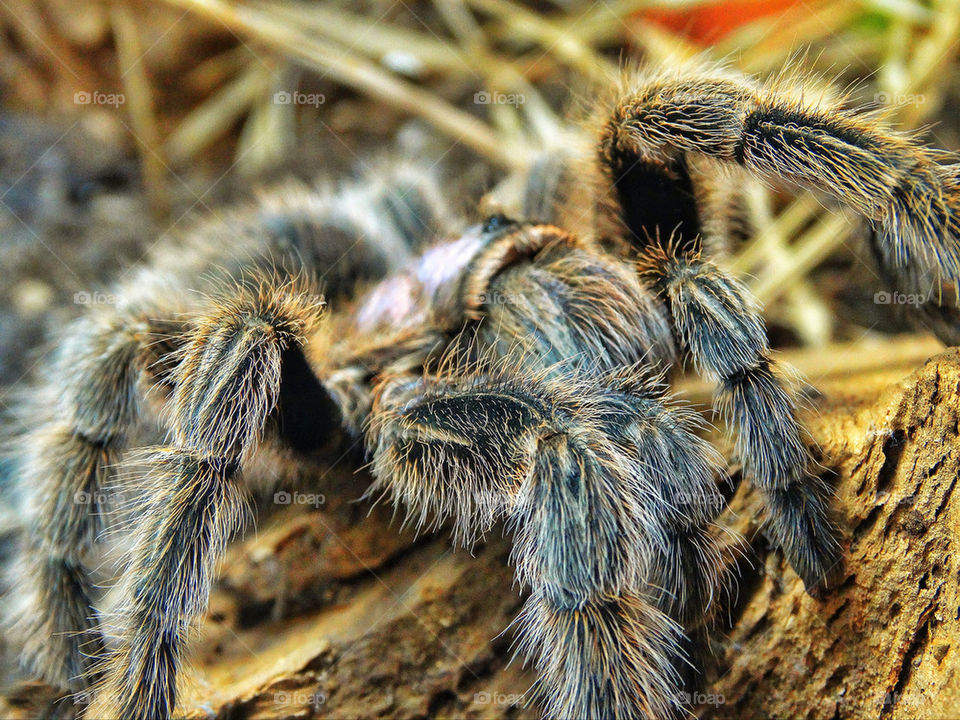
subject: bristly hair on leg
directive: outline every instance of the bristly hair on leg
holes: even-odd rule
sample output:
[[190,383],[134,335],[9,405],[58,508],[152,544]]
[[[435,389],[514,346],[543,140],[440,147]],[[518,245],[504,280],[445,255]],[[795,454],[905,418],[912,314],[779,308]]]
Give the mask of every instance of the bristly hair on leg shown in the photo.
[[745,169],[758,176],[824,192],[862,215],[880,231],[883,262],[898,275],[912,276],[910,287],[920,287],[925,279],[934,279],[955,286],[960,279],[960,189],[951,166],[939,164],[937,153],[920,145],[913,136],[888,129],[871,114],[848,108],[818,92],[802,94],[780,82],[759,83],[726,71],[680,67],[676,69],[648,69],[629,76],[604,128],[599,148],[601,164],[608,167],[681,164],[686,155],[704,156]]
[[135,718],[171,717],[176,707],[178,678],[185,645],[197,618],[205,610],[216,564],[229,538],[239,530],[247,493],[239,481],[241,469],[252,459],[268,421],[279,405],[286,352],[300,349],[319,324],[324,303],[298,280],[275,282],[270,278],[261,278],[213,300],[211,310],[187,323],[186,339],[176,355],[170,411],[169,447],[157,448],[143,455],[149,472],[141,482],[138,497],[148,498],[135,530],[133,548],[122,576],[121,602],[110,619],[119,639],[98,667],[97,695],[88,712],[93,716]]
[[50,387],[35,389],[37,395],[49,395],[50,411],[34,415],[32,428],[10,445],[11,463],[24,496],[25,522],[24,546],[16,571],[20,598],[7,621],[13,637],[22,636],[22,661],[52,684],[81,694],[95,676],[95,665],[104,648],[96,606],[99,592],[89,567],[98,550],[98,539],[111,504],[109,489],[118,461],[139,421],[145,387],[161,379],[155,375],[156,335],[166,336],[177,324],[150,318],[158,312],[157,306],[131,306],[123,309],[104,307],[72,323],[64,332],[64,339],[50,369]]
[[794,402],[773,371],[765,329],[754,299],[742,284],[696,254],[680,253],[671,244],[649,248],[639,261],[639,271],[661,293],[671,313],[676,331],[700,372],[719,383],[713,406],[736,431],[736,450],[748,477],[765,493],[770,514],[770,530],[810,592],[817,593],[842,572],[838,532],[828,512],[828,489],[808,471],[812,461],[805,445]]

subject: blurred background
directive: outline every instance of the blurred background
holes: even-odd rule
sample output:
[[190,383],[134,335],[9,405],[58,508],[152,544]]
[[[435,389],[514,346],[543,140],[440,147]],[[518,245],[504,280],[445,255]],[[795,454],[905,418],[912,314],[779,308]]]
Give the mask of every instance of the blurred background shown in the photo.
[[[119,269],[139,260],[149,246],[227,201],[249,198],[254,188],[291,174],[310,180],[353,172],[383,154],[404,153],[433,158],[447,178],[452,200],[465,208],[508,171],[522,169],[539,149],[575,143],[583,133],[564,119],[589,107],[591,93],[605,86],[621,61],[705,55],[765,77],[789,67],[850,94],[851,102],[875,107],[897,127],[918,130],[925,141],[945,150],[958,149],[958,2],[908,0],[748,1],[724,2],[621,0],[526,3],[513,0],[467,0],[331,2],[168,0],[138,2],[78,0],[1,0],[0,41],[0,388],[16,383],[34,361],[28,350],[102,292]],[[858,336],[863,328],[900,329],[892,308],[877,305],[863,269],[847,272],[863,254],[859,224],[812,196],[774,192],[759,185],[751,192],[752,234],[728,263],[747,278],[764,304],[778,345],[818,346]]]
[[[92,303],[109,301],[110,279],[198,217],[291,175],[308,180],[352,174],[383,156],[397,153],[435,160],[455,204],[470,215],[470,204],[509,173],[522,171],[539,151],[584,143],[584,130],[566,119],[583,115],[598,88],[606,88],[620,63],[706,56],[765,78],[791,70],[809,74],[812,88],[849,95],[851,103],[872,107],[897,128],[917,131],[924,142],[951,152],[960,148],[960,80],[956,60],[960,45],[960,2],[909,0],[785,0],[720,2],[633,0],[526,2],[519,0],[368,0],[361,2],[300,2],[288,0],[0,0],[0,413],[36,370],[52,332]],[[884,334],[908,329],[896,306],[880,301],[862,240],[863,224],[817,197],[757,185],[749,193],[750,228],[725,264],[746,279],[764,305],[775,345],[815,354],[843,347],[854,365],[883,343]],[[931,346],[912,336],[900,348]]]

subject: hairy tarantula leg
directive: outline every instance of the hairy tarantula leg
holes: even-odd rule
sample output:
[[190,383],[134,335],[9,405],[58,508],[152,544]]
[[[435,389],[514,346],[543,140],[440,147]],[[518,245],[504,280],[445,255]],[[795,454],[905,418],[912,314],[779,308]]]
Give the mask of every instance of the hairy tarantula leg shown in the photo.
[[[663,718],[681,708],[679,664],[683,636],[680,626],[654,604],[643,580],[654,546],[667,546],[668,529],[642,493],[646,488],[658,493],[632,449],[627,452],[601,430],[606,424],[622,422],[631,409],[622,402],[608,402],[608,391],[597,382],[568,377],[552,381],[518,375],[497,380],[472,378],[424,384],[411,380],[385,391],[370,429],[377,487],[407,506],[413,519],[421,525],[431,513],[455,519],[455,538],[466,543],[506,515],[515,531],[518,579],[533,592],[518,619],[518,650],[534,660],[542,674],[534,692],[544,702],[545,716],[568,718]],[[622,428],[624,445],[636,439],[635,431]]]
[[152,498],[142,510],[133,547],[120,586],[122,600],[115,617],[118,645],[104,661],[103,678],[87,717],[137,719],[170,718],[176,705],[176,686],[184,647],[193,621],[206,608],[215,565],[230,535],[240,527],[245,495],[237,476],[258,445],[266,423],[276,410],[281,392],[284,354],[298,349],[312,333],[323,307],[318,297],[288,285],[279,288],[263,285],[256,293],[241,288],[235,297],[223,300],[212,313],[194,322],[173,375],[171,446],[154,450],[148,457],[149,472],[145,497]]
[[[703,424],[697,414],[671,400],[663,383],[638,381],[634,373],[628,370],[614,373],[603,380],[608,389],[604,396],[604,431],[628,457],[637,458],[642,483],[633,494],[637,502],[645,502],[646,522],[650,527],[649,534],[658,538],[648,549],[645,591],[659,609],[687,629],[701,625],[717,592],[730,589],[729,562],[720,540],[721,530],[713,522],[725,505],[716,480],[722,476],[722,459],[714,447],[696,432]],[[682,682],[678,687],[690,692],[700,689],[699,645],[691,637],[680,638],[681,650],[675,654],[675,669]]]
[[[925,283],[907,268],[894,268],[884,257],[887,250],[886,244],[875,229],[871,229],[868,236],[868,246],[876,263],[885,287],[892,289],[899,288],[907,295],[913,295],[915,301],[906,305],[896,304],[891,309],[898,315],[921,331],[927,330],[931,331],[948,346],[960,346],[960,308],[956,304],[943,301],[949,298],[949,288],[934,286],[928,279]],[[946,289],[945,298],[939,297]]]
[[13,632],[24,636],[24,657],[42,677],[58,687],[80,692],[90,681],[94,663],[104,648],[93,603],[94,589],[85,561],[97,538],[107,508],[105,487],[139,413],[138,381],[168,343],[162,341],[176,331],[175,324],[146,320],[146,313],[126,314],[103,310],[75,321],[68,330],[66,339],[51,371],[59,385],[48,390],[59,393],[53,412],[23,439],[24,450],[17,456],[21,483],[33,497],[23,562],[23,576],[29,586],[16,616]]
[[629,165],[632,158],[641,163],[675,163],[684,152],[698,154],[743,167],[764,177],[784,180],[802,187],[820,189],[866,217],[881,230],[884,261],[899,274],[915,267],[920,276],[955,284],[960,278],[960,188],[954,168],[938,164],[932,151],[922,148],[906,136],[883,129],[874,119],[825,103],[814,105],[789,94],[721,72],[679,76],[663,72],[636,79],[615,107],[602,132],[599,152],[602,160],[615,166]]
[[721,383],[714,405],[737,430],[737,452],[747,474],[763,491],[770,512],[770,532],[811,593],[826,585],[840,570],[841,549],[837,539],[837,530],[829,518],[828,495],[820,480],[808,473],[809,456],[803,441],[793,401],[772,370],[765,328],[746,287],[696,255],[676,253],[673,247],[652,246],[641,259],[640,272],[651,278],[666,298],[678,332],[701,372]]
[[688,409],[673,403],[659,384],[638,381],[630,371],[620,371],[604,379],[609,391],[605,394],[604,431],[626,455],[638,458],[643,486],[636,497],[646,499],[649,504],[647,512],[663,526],[656,531],[663,540],[655,545],[648,583],[657,605],[672,618],[685,624],[702,618],[718,588],[723,565],[718,539],[709,529],[725,502],[714,480],[722,474],[722,459],[712,445],[697,434],[701,424],[697,415]]

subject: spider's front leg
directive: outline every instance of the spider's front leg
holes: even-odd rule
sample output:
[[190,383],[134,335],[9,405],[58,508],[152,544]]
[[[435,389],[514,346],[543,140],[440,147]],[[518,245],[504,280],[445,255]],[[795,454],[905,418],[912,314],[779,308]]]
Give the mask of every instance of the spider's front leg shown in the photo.
[[773,371],[765,328],[747,288],[693,252],[681,252],[669,244],[649,247],[641,259],[640,270],[664,296],[679,335],[700,371],[720,383],[714,404],[737,431],[737,452],[748,477],[762,489],[770,512],[769,527],[774,538],[811,593],[825,586],[843,570],[836,528],[829,518],[829,494],[820,480],[808,472],[810,461],[793,401]]
[[[617,208],[629,230],[641,237],[641,228],[657,225],[664,238],[679,227],[683,241],[690,244],[705,219],[689,213],[672,217],[661,208],[672,206],[668,196],[656,196],[657,187],[667,187],[675,208],[694,209],[687,167],[689,157],[703,156],[728,166],[738,166],[763,178],[781,180],[803,188],[821,190],[869,220],[877,231],[872,235],[873,249],[886,276],[894,278],[904,292],[922,294],[936,303],[943,289],[947,299],[954,299],[960,278],[960,173],[957,165],[940,165],[935,154],[906,135],[889,130],[872,117],[817,98],[822,92],[786,92],[775,84],[757,84],[732,73],[683,67],[677,70],[646,71],[631,78],[601,130],[599,154]],[[936,311],[923,306],[921,311],[935,317],[934,329],[947,344],[960,339],[960,313],[945,303]],[[659,222],[661,214],[671,222]]]
[[[715,550],[703,532],[709,502],[697,503],[703,513],[669,503],[663,496],[670,493],[636,456],[626,450],[630,411],[626,399],[594,382],[567,377],[552,383],[515,373],[501,378],[467,378],[427,385],[409,378],[385,392],[390,407],[376,406],[371,431],[377,487],[407,506],[412,519],[421,523],[430,515],[455,518],[455,536],[466,544],[489,529],[497,519],[506,518],[516,533],[515,559],[519,581],[533,591],[517,621],[520,652],[535,660],[540,676],[534,691],[548,718],[666,718],[681,708],[683,630],[660,606],[668,585],[684,584],[685,561],[701,553],[681,553],[682,535],[715,564]],[[694,447],[676,460],[688,460],[697,496],[707,501],[713,491],[711,469]],[[600,429],[616,425],[625,434],[616,441]]]
[[[191,624],[205,609],[216,564],[230,535],[240,527],[245,501],[239,474],[257,447],[266,423],[279,412],[282,422],[285,375],[299,367],[296,356],[318,321],[323,303],[314,295],[289,284],[279,287],[264,284],[257,290],[242,290],[218,303],[213,311],[193,322],[172,377],[170,446],[153,449],[146,458],[149,472],[145,482],[132,485],[131,490],[144,498],[135,532],[133,547],[120,583],[121,600],[110,628],[117,634],[117,645],[105,658],[94,702],[88,709],[87,717],[137,719],[170,718],[176,706],[178,676]],[[314,413],[316,440],[320,444],[339,421],[338,409],[316,380]]]

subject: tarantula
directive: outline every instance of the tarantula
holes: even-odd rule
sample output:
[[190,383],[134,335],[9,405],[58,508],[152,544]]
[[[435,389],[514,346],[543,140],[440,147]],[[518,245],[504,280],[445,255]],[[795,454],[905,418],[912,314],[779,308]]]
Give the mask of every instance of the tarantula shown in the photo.
[[[19,478],[34,500],[21,577],[31,590],[20,625],[31,666],[51,682],[80,693],[92,688],[91,718],[170,718],[177,708],[177,682],[191,625],[205,610],[217,559],[240,524],[248,492],[244,474],[264,444],[282,446],[295,458],[329,455],[361,438],[376,480],[366,493],[385,494],[422,527],[450,520],[456,543],[469,544],[500,520],[514,532],[516,576],[529,595],[516,622],[519,652],[534,661],[540,678],[532,693],[546,716],[568,718],[665,718],[684,711],[685,626],[704,613],[718,587],[721,549],[713,523],[722,506],[719,454],[699,435],[695,415],[669,398],[668,373],[684,357],[717,383],[714,405],[736,436],[736,455],[767,504],[769,533],[811,593],[828,586],[843,557],[826,487],[814,474],[793,399],[774,369],[763,321],[747,289],[704,256],[720,247],[736,185],[729,168],[821,191],[861,213],[873,226],[872,243],[882,269],[908,290],[934,283],[952,287],[960,276],[958,171],[909,138],[885,129],[876,119],[774,83],[760,83],[717,68],[630,70],[603,106],[590,169],[565,176],[588,202],[560,202],[550,223],[547,172],[531,172],[524,218],[494,214],[462,230],[430,175],[399,165],[384,182],[364,181],[323,192],[289,187],[256,205],[200,225],[118,288],[116,306],[98,308],[69,327],[47,386],[34,402],[35,425],[18,450]],[[90,565],[110,511],[110,488],[128,497],[130,547],[111,613],[100,613]],[[140,450],[120,481],[116,468],[143,412],[159,409],[169,428],[167,445]]]

